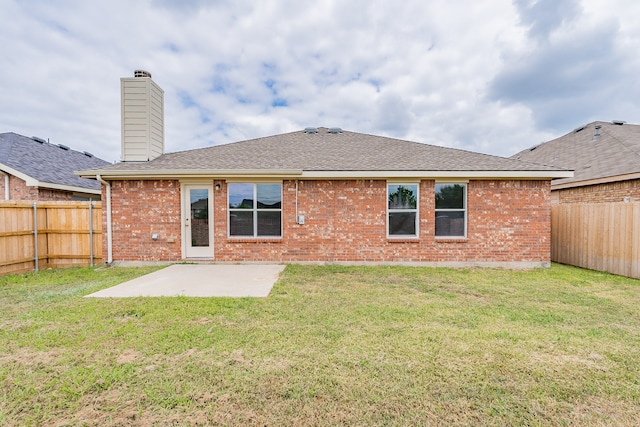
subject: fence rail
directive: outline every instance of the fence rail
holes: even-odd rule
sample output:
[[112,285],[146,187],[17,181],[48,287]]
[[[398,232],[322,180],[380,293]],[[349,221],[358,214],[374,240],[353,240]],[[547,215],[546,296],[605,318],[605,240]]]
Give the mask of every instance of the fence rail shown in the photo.
[[551,211],[552,228],[551,257],[552,261],[640,279],[640,202],[627,203],[617,202],[615,203],[586,203],[553,205]]
[[102,218],[100,202],[37,202],[33,203],[9,201],[0,201],[0,274],[4,274],[75,265],[93,265],[102,261]]

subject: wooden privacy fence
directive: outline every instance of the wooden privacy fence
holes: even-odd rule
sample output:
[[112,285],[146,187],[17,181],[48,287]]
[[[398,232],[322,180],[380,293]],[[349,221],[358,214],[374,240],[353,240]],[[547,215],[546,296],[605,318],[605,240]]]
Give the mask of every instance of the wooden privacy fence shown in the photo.
[[586,203],[553,205],[551,210],[552,234],[552,261],[640,279],[640,202],[627,203],[617,202],[615,203]]
[[76,265],[93,265],[102,262],[102,218],[100,202],[38,202],[34,203],[5,201],[0,201],[0,274],[4,274]]

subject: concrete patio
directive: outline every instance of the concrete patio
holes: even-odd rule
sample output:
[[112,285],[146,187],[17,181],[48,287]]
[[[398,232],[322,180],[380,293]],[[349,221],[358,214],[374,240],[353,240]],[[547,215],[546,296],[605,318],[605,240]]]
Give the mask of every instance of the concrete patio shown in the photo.
[[262,264],[258,265],[235,264],[231,265],[217,264],[176,264],[110,288],[105,289],[86,296],[100,298],[150,297],[169,296],[210,297],[267,297],[280,274],[284,270],[285,265]]

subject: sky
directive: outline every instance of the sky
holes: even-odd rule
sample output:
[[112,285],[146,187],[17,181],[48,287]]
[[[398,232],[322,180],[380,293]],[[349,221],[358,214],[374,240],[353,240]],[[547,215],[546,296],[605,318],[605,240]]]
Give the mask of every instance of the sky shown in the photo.
[[164,92],[166,153],[325,126],[508,157],[524,149],[565,134],[588,122],[618,120],[640,124],[640,24],[640,2],[629,0],[403,0],[278,0],[260,1],[238,0],[0,0],[0,131],[40,137],[111,161],[121,160],[120,77],[132,77],[135,69],[147,70]]

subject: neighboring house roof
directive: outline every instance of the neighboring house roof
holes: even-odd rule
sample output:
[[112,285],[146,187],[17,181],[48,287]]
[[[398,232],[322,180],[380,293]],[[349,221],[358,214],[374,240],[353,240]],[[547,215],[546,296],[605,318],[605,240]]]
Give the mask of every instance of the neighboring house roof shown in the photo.
[[577,128],[573,131],[556,139],[541,144],[516,154],[511,158],[542,163],[571,169],[575,170],[574,177],[553,180],[553,188],[564,188],[629,179],[640,178],[640,125],[622,124],[625,122],[605,122],[597,121]]
[[74,174],[74,170],[103,167],[111,164],[90,154],[72,150],[65,146],[51,144],[44,141],[20,135],[12,132],[0,133],[0,170],[25,180],[28,185],[68,191],[85,192],[100,194],[101,184],[94,180],[82,178]]
[[165,154],[149,162],[123,162],[97,170],[86,170],[78,173],[82,176],[100,176],[106,179],[146,177],[221,176],[269,176],[311,178],[333,178],[346,177],[357,178],[430,176],[435,177],[541,177],[548,178],[571,175],[570,171],[561,168],[530,163],[517,160],[373,135],[344,131],[333,133],[326,128],[318,128],[316,134],[300,131],[187,151]]

